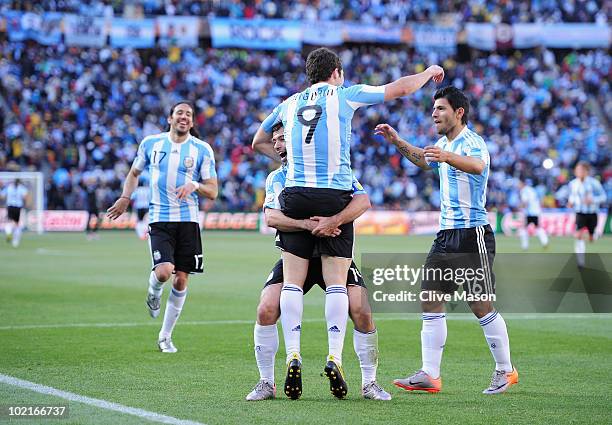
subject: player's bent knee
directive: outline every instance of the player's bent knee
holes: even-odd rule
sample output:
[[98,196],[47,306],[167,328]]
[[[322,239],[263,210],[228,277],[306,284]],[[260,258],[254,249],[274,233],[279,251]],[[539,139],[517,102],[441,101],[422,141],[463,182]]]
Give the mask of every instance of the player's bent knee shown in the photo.
[[172,273],[174,269],[174,265],[167,263],[169,264],[162,264],[158,265],[155,269],[155,273],[157,278],[160,282],[165,282],[169,280],[172,275]]

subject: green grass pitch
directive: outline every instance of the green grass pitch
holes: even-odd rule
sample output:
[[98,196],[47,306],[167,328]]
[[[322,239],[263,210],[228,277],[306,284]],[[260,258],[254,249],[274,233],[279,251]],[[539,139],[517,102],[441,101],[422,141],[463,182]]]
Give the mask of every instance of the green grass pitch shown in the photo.
[[[277,400],[253,403],[243,399],[258,380],[252,338],[255,310],[262,285],[278,255],[271,236],[224,232],[203,234],[206,274],[191,278],[188,299],[173,336],[180,353],[167,356],[156,351],[156,338],[162,319],[150,320],[144,305],[149,266],[148,245],[130,232],[107,232],[97,241],[86,241],[84,234],[27,235],[17,250],[2,242],[0,251],[0,373],[71,392],[175,417],[210,424],[365,423],[527,424],[612,423],[612,315],[545,316],[539,320],[510,315],[506,317],[510,335],[513,360],[520,372],[520,384],[503,395],[491,397],[480,394],[489,382],[494,365],[477,322],[465,316],[448,322],[448,338],[442,365],[443,392],[436,394],[411,394],[393,387],[391,381],[420,368],[420,321],[417,316],[375,315],[379,331],[380,357],[378,380],[394,396],[391,402],[364,401],[360,397],[360,371],[352,346],[352,325],[348,329],[343,357],[350,390],[348,399],[342,402],[331,397],[326,378],[321,377],[327,347],[322,291],[315,289],[306,296],[302,342],[304,388],[302,400],[287,400],[279,387]],[[104,424],[150,423],[144,419],[70,401],[69,419],[38,421],[18,420],[13,423]],[[358,252],[425,252],[433,237],[361,237],[357,241]],[[0,405],[32,403],[63,403],[61,399],[0,383]],[[519,252],[519,239],[498,237],[498,251]],[[550,252],[572,252],[571,238],[553,238]],[[284,382],[284,348],[282,341],[276,363],[276,383]],[[612,252],[612,239],[607,236],[588,248],[601,252]],[[541,252],[536,240],[532,240],[532,252]]]

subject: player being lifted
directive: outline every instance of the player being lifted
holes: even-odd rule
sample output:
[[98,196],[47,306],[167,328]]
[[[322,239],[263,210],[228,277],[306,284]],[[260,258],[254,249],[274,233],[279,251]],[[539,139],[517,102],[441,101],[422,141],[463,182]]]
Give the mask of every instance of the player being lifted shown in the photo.
[[[278,156],[270,143],[272,127],[280,121],[284,126],[288,163],[285,187],[279,197],[281,211],[288,217],[299,220],[315,217],[331,217],[344,209],[352,199],[352,175],[350,153],[352,115],[359,107],[388,101],[413,93],[433,78],[437,83],[443,79],[444,73],[441,67],[433,65],[420,74],[403,77],[384,86],[355,85],[347,88],[343,87],[344,73],[339,57],[328,48],[319,48],[309,54],[306,61],[306,72],[310,87],[291,96],[275,108],[258,129],[253,141],[253,148],[278,160]],[[308,271],[309,261],[315,251],[321,255],[322,271],[326,287],[325,315],[327,323],[329,352],[324,370],[330,381],[330,387],[337,397],[342,398],[347,390],[341,365],[343,345],[348,317],[348,305],[346,278],[353,256],[353,222],[339,225],[341,233],[336,237],[320,238],[306,231],[300,232],[278,231],[283,248],[282,256],[284,282],[280,297],[281,319],[287,354],[288,369],[301,367],[300,338],[303,307],[303,287]]]
[[546,248],[549,242],[548,236],[545,229],[539,225],[539,217],[541,213],[541,206],[540,199],[530,180],[525,181],[519,180],[519,191],[520,202],[524,212],[526,219],[524,227],[519,229],[519,235],[522,249],[527,250],[529,246],[529,227],[531,226],[535,227],[536,234],[542,246]]
[[151,317],[156,318],[159,314],[163,285],[174,273],[173,288],[167,300],[163,323],[158,340],[158,348],[165,353],[173,353],[177,351],[171,339],[173,329],[182,310],[186,298],[188,278],[190,273],[203,273],[202,247],[199,224],[199,196],[214,200],[218,193],[214,155],[209,144],[199,139],[193,124],[195,107],[188,101],[181,101],[173,106],[167,119],[170,131],[146,137],[140,144],[137,155],[125,181],[121,196],[108,211],[108,218],[116,219],[128,209],[131,196],[138,184],[138,177],[147,166],[150,176],[151,196],[149,207],[149,234],[153,268],[149,278],[149,287],[146,302]]
[[576,178],[569,182],[569,187],[570,191],[568,199],[568,207],[573,208],[576,214],[575,220],[576,224],[575,241],[574,248],[576,255],[578,265],[581,267],[585,265],[586,240],[593,241],[597,224],[600,205],[605,203],[607,198],[604,190],[599,181],[589,175],[591,168],[589,163],[585,161],[579,161],[575,167],[574,172]]
[[[495,239],[485,211],[487,181],[489,174],[490,160],[485,141],[477,134],[468,128],[469,101],[463,92],[451,86],[439,89],[436,93],[432,116],[438,134],[443,135],[434,145],[422,149],[414,146],[402,139],[394,129],[387,124],[381,124],[376,127],[376,133],[383,136],[397,147],[403,156],[424,170],[433,169],[439,173],[441,203],[440,228],[426,260],[425,271],[430,270],[458,269],[480,271],[484,279],[475,280],[463,286],[466,292],[475,296],[495,294],[495,283],[492,269],[495,252]],[[447,333],[444,302],[435,300],[422,302],[423,317],[421,337],[422,347],[422,368],[412,376],[394,381],[397,386],[411,391],[416,390],[438,393],[441,389],[440,366]],[[491,383],[483,392],[488,395],[503,392],[518,381],[518,374],[511,363],[509,341],[505,322],[490,300],[470,301],[469,306],[478,319],[496,364]],[[454,293],[458,288],[454,281],[435,277],[435,273],[426,273],[421,285],[425,295],[435,293]]]
[[[274,398],[276,393],[274,370],[274,362],[279,343],[276,323],[280,314],[280,297],[283,280],[283,263],[280,259],[274,266],[262,291],[257,311],[257,320],[254,330],[255,355],[261,379],[248,396],[246,400],[255,401]],[[372,317],[364,281],[356,265],[352,261],[346,281],[349,303],[349,313],[355,327],[353,336],[354,348],[359,360],[362,373],[362,394],[365,399],[390,400],[391,396],[377,384],[376,379],[378,352],[378,335]],[[264,207],[267,225],[277,229],[290,232],[301,231],[315,232],[321,237],[327,234],[337,235],[339,230],[335,228],[318,226],[318,221],[308,219],[298,220],[287,217],[281,212],[278,198],[285,184],[287,167],[286,160],[286,151],[282,123],[274,125],[272,133],[272,140],[274,148],[281,158],[282,166],[268,175],[266,183],[266,198]],[[357,180],[353,179],[353,197],[349,204],[334,219],[337,226],[354,220],[370,207],[369,198]],[[311,258],[303,290],[305,295],[314,285],[319,285],[325,290],[320,258]],[[296,399],[300,397],[302,392],[301,368],[297,368],[288,374],[283,391],[291,398]]]

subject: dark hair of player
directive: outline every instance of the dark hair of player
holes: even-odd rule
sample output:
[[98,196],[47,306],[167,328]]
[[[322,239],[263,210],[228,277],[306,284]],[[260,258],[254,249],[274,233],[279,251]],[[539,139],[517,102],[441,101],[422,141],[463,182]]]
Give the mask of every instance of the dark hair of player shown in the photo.
[[328,80],[336,67],[340,72],[342,68],[339,56],[331,50],[323,47],[314,50],[307,56],[306,63],[306,73],[310,84],[316,84],[316,83]]
[[459,108],[464,108],[464,113],[461,120],[462,124],[466,124],[468,119],[469,111],[469,100],[465,94],[460,90],[453,86],[446,86],[437,90],[434,95],[434,100],[442,98],[446,99],[450,105],[453,110],[457,110]]
[[579,166],[583,167],[588,173],[591,169],[591,165],[589,162],[582,160],[578,162],[577,161],[576,167]]
[[276,132],[278,130],[283,127],[283,125],[282,121],[279,121],[279,122],[273,125],[272,130],[271,128],[272,133]]
[[[197,129],[196,130],[195,122],[196,110],[195,106],[191,101],[185,100],[181,100],[173,105],[170,110],[169,115],[171,117],[176,107],[182,104],[186,104],[187,105],[191,108],[192,112],[192,118],[194,121],[194,126],[190,129],[189,133],[193,136],[199,139],[200,135]],[[165,130],[166,132],[170,131],[170,127],[169,123],[167,127]]]

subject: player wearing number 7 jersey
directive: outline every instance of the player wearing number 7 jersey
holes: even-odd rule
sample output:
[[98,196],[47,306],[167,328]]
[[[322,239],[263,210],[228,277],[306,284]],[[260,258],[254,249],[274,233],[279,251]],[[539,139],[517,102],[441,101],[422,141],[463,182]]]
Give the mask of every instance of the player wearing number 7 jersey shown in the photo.
[[210,145],[199,139],[193,123],[195,109],[190,102],[182,101],[173,106],[168,117],[169,131],[147,137],[140,144],[137,155],[125,181],[122,195],[108,211],[108,218],[115,219],[126,211],[132,195],[138,184],[138,177],[146,167],[150,173],[149,237],[152,259],[152,271],[149,278],[149,287],[146,302],[150,315],[155,319],[159,314],[163,284],[174,274],[172,291],[168,298],[163,323],[158,340],[158,347],[161,352],[172,353],[177,351],[171,339],[173,329],[181,312],[186,298],[188,277],[192,273],[202,273],[203,267],[199,220],[198,195],[214,200],[218,192],[214,155]]
[[[272,129],[279,122],[283,123],[288,165],[285,187],[279,197],[281,211],[288,217],[299,220],[314,217],[320,218],[333,216],[346,207],[351,200],[352,175],[350,154],[351,134],[351,118],[359,107],[380,103],[408,95],[419,89],[432,78],[437,82],[443,81],[444,73],[441,67],[433,66],[419,74],[403,77],[384,86],[357,85],[344,88],[344,73],[339,57],[328,48],[319,48],[309,54],[306,61],[306,73],[311,86],[285,100],[263,121],[253,140],[253,148],[275,159],[279,159],[270,142]],[[341,358],[348,314],[346,279],[353,253],[353,222],[340,225],[341,234],[336,237],[319,238],[308,232],[278,232],[282,248],[284,284],[280,299],[281,319],[289,363],[294,358],[300,359],[300,337],[303,306],[303,286],[307,275],[310,258],[316,253],[320,254],[324,279],[327,288],[325,313],[327,322],[329,350],[325,371],[327,376],[336,375],[341,368]]]

